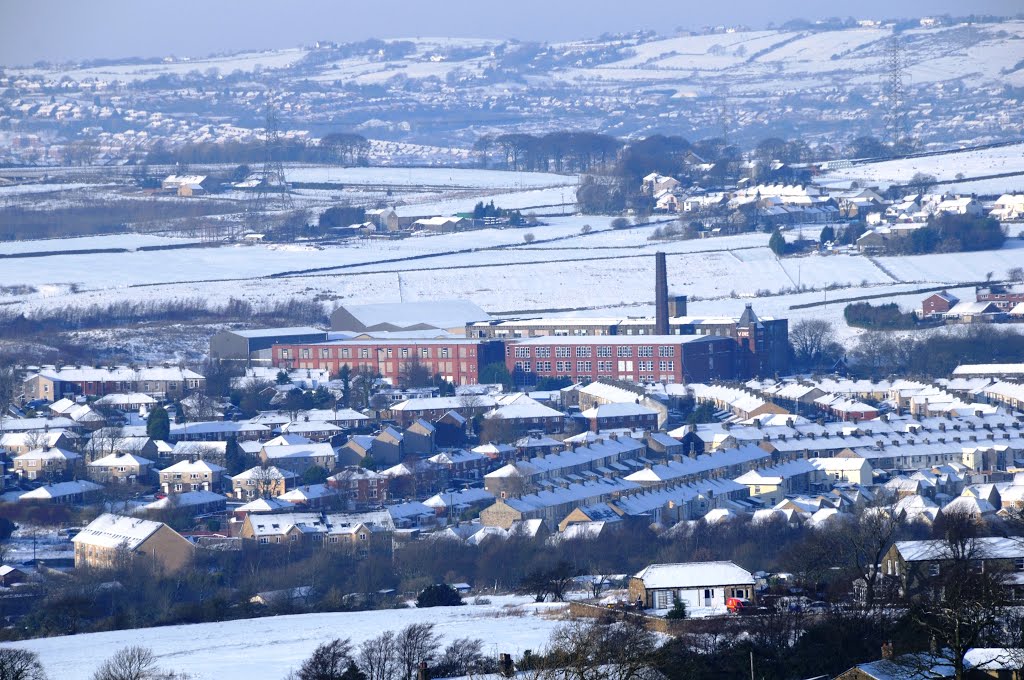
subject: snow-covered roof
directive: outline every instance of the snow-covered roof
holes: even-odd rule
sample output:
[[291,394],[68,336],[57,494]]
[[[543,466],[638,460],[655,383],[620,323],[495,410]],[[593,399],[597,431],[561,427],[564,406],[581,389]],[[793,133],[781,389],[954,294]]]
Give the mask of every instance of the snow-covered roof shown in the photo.
[[[976,559],[984,558],[989,559],[1018,559],[1024,557],[1024,541],[1016,538],[990,537],[975,538],[971,547],[972,557]],[[942,540],[921,540],[917,541],[898,541],[895,545],[904,560],[911,562],[920,561],[948,559],[950,554],[949,544]]]
[[292,503],[301,503],[326,497],[336,495],[336,490],[324,484],[311,484],[294,489],[278,496],[276,499]]
[[634,577],[642,580],[647,589],[667,588],[687,589],[714,586],[755,584],[755,580],[750,572],[729,561],[717,561],[715,562],[702,562],[667,564],[653,564],[638,572]]
[[267,513],[293,510],[295,506],[291,503],[287,501],[273,498],[267,499],[259,498],[234,509],[234,512],[251,513]]
[[17,498],[20,500],[47,500],[76,495],[88,492],[97,491],[103,488],[101,485],[85,480],[73,480],[75,481],[60,482],[41,487],[24,493]]
[[286,445],[276,446],[264,446],[263,453],[271,460],[290,458],[331,457],[335,455],[333,447],[329,444],[325,443],[315,443],[311,444]]
[[344,310],[353,316],[364,326],[369,328],[386,324],[401,328],[419,325],[426,325],[441,329],[462,326],[469,322],[489,320],[490,316],[474,303],[466,300],[420,300],[415,302],[401,303],[386,303],[351,305],[344,305]]
[[474,395],[470,396],[412,398],[389,406],[389,410],[397,412],[412,411],[453,410],[473,408],[492,408],[497,404],[496,400],[491,395]]
[[162,470],[161,473],[213,473],[224,472],[225,468],[201,459],[194,461],[182,460]]
[[154,461],[128,453],[122,454],[113,453],[86,464],[90,467],[132,466],[141,466],[152,465]]
[[96,400],[97,405],[121,406],[128,405],[144,404],[149,405],[158,403],[155,399],[147,394],[139,393],[126,393],[122,394],[108,394]]
[[313,327],[283,327],[279,328],[268,328],[244,330],[231,331],[233,334],[250,339],[294,335],[308,335],[317,334],[326,335],[326,331]]
[[295,478],[299,476],[290,470],[279,468],[275,466],[268,466],[265,468],[261,466],[255,466],[236,475],[232,476],[232,481],[246,481],[251,479],[268,480],[278,480]]
[[625,402],[621,403],[615,403],[601,404],[586,410],[581,413],[584,418],[593,419],[639,416],[646,416],[657,415],[657,411],[638,404]]
[[809,460],[793,460],[774,466],[750,471],[735,479],[737,483],[748,485],[777,485],[782,484],[782,480],[802,474],[812,473],[817,469]]
[[113,514],[105,513],[94,520],[72,539],[73,543],[108,548],[116,548],[123,545],[130,550],[134,550],[163,526],[160,522]]
[[196,490],[177,494],[172,494],[148,504],[144,507],[148,510],[160,510],[170,508],[204,505],[211,503],[215,503],[219,501],[226,502],[226,498],[219,494],[205,490]]
[[990,376],[1011,375],[1024,375],[1024,363],[991,363],[989,364],[965,364],[957,366],[953,372],[953,376],[973,376],[986,375]]
[[495,495],[484,489],[464,489],[459,491],[439,493],[424,501],[423,504],[432,508],[444,508],[464,506],[487,502],[494,502]]
[[72,461],[79,460],[81,457],[78,453],[57,447],[51,447],[47,448],[37,448],[15,457],[15,461],[39,460],[40,461],[57,460]]
[[502,404],[482,416],[486,419],[507,419],[505,420],[544,418],[562,418],[564,414],[541,403],[525,395],[513,395],[517,398],[510,400],[499,400]]
[[133,368],[125,366],[97,368],[93,367],[82,367],[66,366],[61,368],[49,367],[43,367],[35,374],[53,380],[69,382],[111,382],[166,381],[183,382],[187,380],[194,380],[203,379],[203,376],[189,369],[178,367],[145,367]]

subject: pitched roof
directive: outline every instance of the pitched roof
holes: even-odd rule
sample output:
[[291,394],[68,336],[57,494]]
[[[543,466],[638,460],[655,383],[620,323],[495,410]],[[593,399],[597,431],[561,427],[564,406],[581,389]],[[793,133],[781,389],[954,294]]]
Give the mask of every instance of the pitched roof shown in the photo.
[[115,548],[123,545],[130,550],[134,550],[162,527],[163,523],[108,513],[104,513],[94,520],[72,539],[72,543],[109,548]]
[[409,327],[423,324],[437,328],[451,328],[464,325],[468,322],[487,320],[491,317],[474,303],[467,300],[421,300],[416,302],[400,303],[385,303],[354,305],[344,305],[343,309],[354,317],[364,326],[368,328],[384,324],[400,327]]
[[24,493],[19,496],[17,500],[46,500],[77,495],[83,493],[99,490],[103,488],[101,485],[85,480],[74,480],[76,481],[60,482],[41,487]]
[[634,577],[642,580],[646,588],[696,588],[708,586],[754,584],[755,580],[750,572],[729,561],[718,561],[714,562],[700,562],[669,564],[653,564],[640,571]]

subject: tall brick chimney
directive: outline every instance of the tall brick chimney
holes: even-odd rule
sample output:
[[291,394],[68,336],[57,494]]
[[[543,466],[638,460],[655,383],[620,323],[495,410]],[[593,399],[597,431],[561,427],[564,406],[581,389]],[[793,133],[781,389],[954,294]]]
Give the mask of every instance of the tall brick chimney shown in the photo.
[[668,286],[667,281],[666,258],[664,251],[655,253],[656,261],[656,305],[655,334],[660,335],[669,335],[669,330]]

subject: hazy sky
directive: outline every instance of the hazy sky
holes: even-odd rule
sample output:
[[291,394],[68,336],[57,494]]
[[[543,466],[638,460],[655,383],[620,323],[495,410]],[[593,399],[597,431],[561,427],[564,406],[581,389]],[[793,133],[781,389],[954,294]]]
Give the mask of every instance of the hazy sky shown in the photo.
[[770,22],[781,23],[795,17],[853,16],[857,18],[908,17],[947,13],[961,16],[970,12],[1010,15],[1024,11],[1022,0],[861,0],[857,2],[809,0],[765,0],[633,2],[622,0],[343,0],[223,0],[160,2],[153,0],[0,0],[0,65],[20,65],[43,59],[52,61],[100,57],[185,55],[203,56],[213,52],[295,46],[321,39],[348,41],[369,38],[429,36],[516,38],[523,40],[555,41],[644,28],[670,35],[677,26],[692,29],[716,24],[762,26]]

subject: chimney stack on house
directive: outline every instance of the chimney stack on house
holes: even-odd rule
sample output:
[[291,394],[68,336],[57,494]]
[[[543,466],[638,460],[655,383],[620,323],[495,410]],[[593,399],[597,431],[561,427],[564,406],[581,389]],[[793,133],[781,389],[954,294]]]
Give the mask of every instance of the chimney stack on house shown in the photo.
[[669,326],[668,322],[669,316],[668,288],[667,279],[666,258],[665,253],[660,251],[655,254],[656,262],[656,313],[655,334],[660,335],[669,335]]

